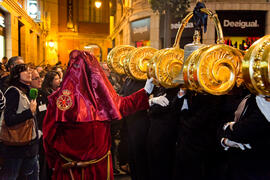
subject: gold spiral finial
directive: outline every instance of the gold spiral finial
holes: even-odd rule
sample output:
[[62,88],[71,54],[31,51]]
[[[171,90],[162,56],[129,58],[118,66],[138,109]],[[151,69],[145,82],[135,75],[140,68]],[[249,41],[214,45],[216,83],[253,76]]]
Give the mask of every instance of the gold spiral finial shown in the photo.
[[125,58],[128,54],[128,53],[134,49],[135,49],[135,47],[127,45],[121,45],[116,47],[111,50],[107,57],[107,63],[109,68],[113,71],[119,74],[125,74],[123,66],[123,62]]
[[197,91],[197,92],[213,94],[214,95],[220,95],[228,93],[235,85],[236,79],[239,75],[240,71],[241,60],[243,59],[243,54],[238,50],[232,47],[222,44],[217,45],[212,45],[203,47],[193,52],[188,58],[184,65],[184,71],[183,69],[185,83],[189,89]]
[[146,80],[147,78],[147,66],[150,60],[153,56],[156,51],[158,51],[157,49],[150,47],[143,47],[132,50],[129,54],[128,54],[124,60],[124,69],[125,71],[129,76],[138,80]]
[[260,39],[255,42],[248,50],[244,58],[243,62],[242,67],[244,82],[247,87],[251,92],[255,94],[270,95],[270,63],[270,35],[267,35]]

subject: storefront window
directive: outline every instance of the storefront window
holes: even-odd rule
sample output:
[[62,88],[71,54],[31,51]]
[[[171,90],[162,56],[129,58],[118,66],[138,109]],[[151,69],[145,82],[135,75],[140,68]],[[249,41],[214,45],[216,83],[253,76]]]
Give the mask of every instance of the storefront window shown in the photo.
[[135,47],[141,47],[146,46],[150,46],[150,41],[148,40],[142,41],[144,40],[135,42]]
[[241,50],[247,50],[254,42],[260,38],[261,37],[224,37],[225,41],[224,43],[230,46],[232,46]]
[[150,18],[143,18],[145,19],[141,19],[131,22],[131,38],[133,42],[134,42],[136,47],[149,46],[150,46]]
[[265,35],[266,21],[266,11],[261,11],[243,10],[239,11],[227,10],[218,10],[215,12],[217,12],[223,31],[225,43],[226,44],[242,50],[246,50],[247,49],[257,40],[261,37]]

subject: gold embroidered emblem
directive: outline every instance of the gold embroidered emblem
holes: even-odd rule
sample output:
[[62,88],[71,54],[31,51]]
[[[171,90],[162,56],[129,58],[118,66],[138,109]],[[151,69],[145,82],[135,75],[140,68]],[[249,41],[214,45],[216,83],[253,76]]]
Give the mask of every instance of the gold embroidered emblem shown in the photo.
[[70,96],[71,92],[68,90],[66,89],[62,91],[63,96],[62,94],[61,96],[57,98],[56,104],[59,109],[63,111],[65,111],[69,109],[72,105],[73,104],[72,100]]

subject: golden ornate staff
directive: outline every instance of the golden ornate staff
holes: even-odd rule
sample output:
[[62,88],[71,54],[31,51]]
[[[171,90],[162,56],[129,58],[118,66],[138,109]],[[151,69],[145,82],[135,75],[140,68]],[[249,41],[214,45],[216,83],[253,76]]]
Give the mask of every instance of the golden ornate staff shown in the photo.
[[146,80],[147,78],[147,66],[151,58],[153,57],[155,52],[159,50],[156,49],[151,47],[145,46],[147,47],[142,47],[132,50],[124,60],[124,69],[127,75],[129,75],[129,77],[139,80]]
[[270,96],[270,42],[270,35],[267,35],[262,38],[256,41],[248,50],[244,58],[242,65],[243,76],[244,82],[246,86],[252,93]]
[[126,57],[128,54],[130,52],[135,49],[136,49],[135,47],[127,45],[121,45],[116,47],[111,50],[107,57],[107,63],[109,68],[113,71],[119,74],[125,74],[124,68],[123,66],[123,62]]
[[[222,29],[219,21],[217,15],[213,13],[209,10],[204,7],[201,11],[209,15],[210,19],[214,21],[217,33],[217,44],[205,46],[198,49],[191,54],[184,63],[183,72],[183,76],[185,85],[188,89],[203,93],[207,93],[215,95],[220,95],[228,93],[234,86],[237,78],[241,74],[240,68],[244,53],[237,49],[222,43],[224,42]],[[191,18],[191,14],[189,14],[189,19]]]

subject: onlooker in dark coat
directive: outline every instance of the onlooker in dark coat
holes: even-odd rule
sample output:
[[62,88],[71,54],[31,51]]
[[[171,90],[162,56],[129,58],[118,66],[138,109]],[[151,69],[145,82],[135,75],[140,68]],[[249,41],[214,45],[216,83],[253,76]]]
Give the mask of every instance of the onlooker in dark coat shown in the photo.
[[61,81],[59,73],[55,71],[49,71],[45,76],[45,78],[42,85],[42,93],[44,93],[44,99],[43,103],[44,101],[47,105],[48,101],[47,103],[47,98],[52,92],[56,90],[60,87]]
[[[23,58],[19,56],[14,56],[10,58],[6,64],[6,69],[9,73],[10,72],[12,68],[19,64],[23,64],[24,62]],[[5,91],[9,85],[8,84],[8,80],[9,74],[4,75],[6,76],[1,77],[0,82],[0,89],[3,91],[1,92],[5,92]]]
[[6,100],[6,107],[4,111],[4,121],[6,126],[11,127],[17,125],[26,121],[30,119],[34,118],[35,126],[31,127],[33,132],[34,130],[36,135],[32,141],[25,145],[21,145],[15,146],[3,144],[2,149],[2,154],[4,158],[4,163],[2,169],[0,173],[0,179],[11,180],[16,180],[20,173],[25,176],[29,179],[34,180],[38,179],[38,159],[37,159],[39,144],[39,135],[37,126],[37,122],[35,118],[36,108],[36,100],[30,100],[28,96],[29,94],[29,86],[31,82],[31,73],[28,67],[24,64],[20,64],[12,68],[10,76],[10,83],[11,87],[7,90],[5,94]]
[[[47,107],[45,102],[42,100],[47,98],[42,96],[44,95],[43,94],[41,90],[42,82],[42,81],[37,70],[33,70],[32,73],[32,81],[30,85],[31,88],[35,88],[39,90],[38,92],[37,103],[37,111],[36,115],[38,124],[38,128],[41,132],[42,130],[42,125],[44,117],[46,113]],[[39,152],[39,165],[40,169],[39,174],[39,179],[42,180],[47,180],[51,179],[51,176],[52,174],[49,169],[45,158],[45,154],[43,146],[43,141],[40,141]]]

